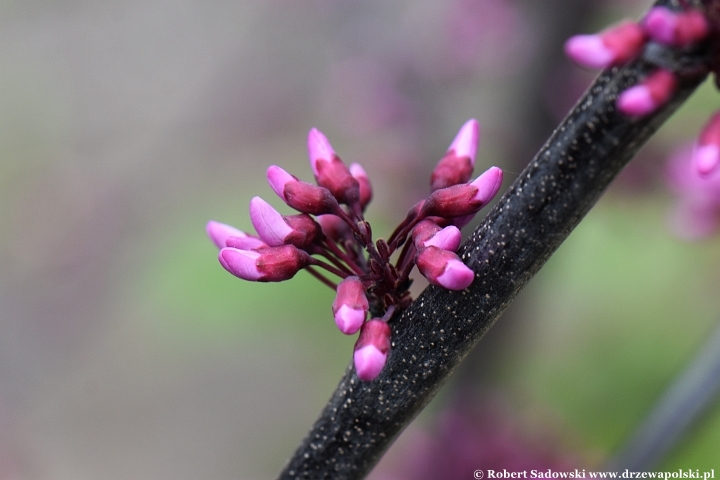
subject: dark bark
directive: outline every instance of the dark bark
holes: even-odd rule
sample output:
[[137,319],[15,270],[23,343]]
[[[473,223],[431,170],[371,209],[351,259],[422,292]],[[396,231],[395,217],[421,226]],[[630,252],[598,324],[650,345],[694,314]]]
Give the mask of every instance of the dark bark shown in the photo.
[[[398,318],[391,322],[393,333],[392,352],[381,375],[372,382],[360,382],[351,364],[321,415],[281,474],[280,479],[359,479],[366,475],[393,441],[431,399],[452,372],[507,306],[565,239],[595,203],[609,184],[646,141],[707,76],[709,61],[708,48],[682,53],[670,53],[656,49],[650,45],[640,59],[628,65],[603,72],[459,251],[459,255],[477,273],[473,284],[465,291],[455,292],[431,286]],[[669,103],[654,114],[640,119],[631,119],[617,112],[615,106],[617,94],[632,85],[658,64],[675,71],[680,79],[680,86]],[[667,6],[669,0],[656,3]]]

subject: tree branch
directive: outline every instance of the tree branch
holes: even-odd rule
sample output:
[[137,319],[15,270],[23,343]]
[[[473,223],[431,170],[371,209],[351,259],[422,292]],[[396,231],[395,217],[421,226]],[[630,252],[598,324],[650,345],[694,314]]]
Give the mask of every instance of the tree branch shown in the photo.
[[[372,382],[360,382],[351,364],[321,415],[279,477],[283,479],[359,479],[366,475],[393,441],[431,399],[455,368],[531,278],[539,270],[595,203],[612,180],[648,139],[708,75],[708,49],[687,53],[657,55],[651,43],[641,58],[628,65],[603,72],[458,252],[461,257],[477,274],[473,283],[467,290],[455,292],[431,286],[397,319],[391,322],[393,333],[392,352],[381,375]],[[635,83],[659,64],[679,75],[679,88],[668,104],[653,114],[639,119],[630,119],[615,111],[617,94]],[[673,1],[661,0],[655,5],[670,5]]]

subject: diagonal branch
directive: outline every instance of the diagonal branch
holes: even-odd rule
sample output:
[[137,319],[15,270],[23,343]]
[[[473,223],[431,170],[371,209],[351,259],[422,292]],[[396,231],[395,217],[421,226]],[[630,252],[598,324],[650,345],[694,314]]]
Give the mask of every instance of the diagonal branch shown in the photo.
[[[374,381],[366,383],[359,381],[351,364],[324,410],[279,477],[283,479],[359,479],[366,475],[393,441],[431,399],[452,372],[518,293],[544,264],[600,197],[608,185],[647,140],[707,76],[708,50],[658,56],[650,43],[641,59],[623,67],[610,69],[602,73],[481,224],[460,249],[459,255],[477,273],[473,283],[467,290],[455,292],[433,287],[427,288],[400,317],[391,323],[393,332],[392,352],[382,374]],[[615,104],[618,93],[634,84],[654,67],[646,58],[674,70],[680,79],[678,89],[668,104],[653,114],[640,119],[629,119],[616,111]],[[657,5],[669,5],[671,0],[660,0]]]

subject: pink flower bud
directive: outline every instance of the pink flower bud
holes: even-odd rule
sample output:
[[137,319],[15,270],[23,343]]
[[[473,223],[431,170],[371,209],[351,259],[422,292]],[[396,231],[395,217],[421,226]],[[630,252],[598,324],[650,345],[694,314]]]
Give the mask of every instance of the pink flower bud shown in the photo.
[[565,44],[565,54],[576,63],[582,66],[599,69],[622,64],[634,57],[640,52],[645,42],[645,36],[642,28],[636,23],[626,20],[597,34],[572,36]]
[[458,248],[461,241],[461,232],[456,226],[452,225],[442,228],[429,219],[425,219],[415,226],[412,234],[415,245],[418,251],[430,246],[435,246],[444,250],[454,251]]
[[347,238],[352,238],[352,233],[347,223],[338,216],[330,214],[316,216],[316,220],[320,226],[323,234],[335,241],[340,241]]
[[372,186],[368,176],[362,166],[357,163],[350,164],[349,170],[352,176],[358,181],[359,187],[359,199],[361,207],[363,211],[372,199],[373,193]]
[[226,247],[226,240],[230,237],[247,237],[248,234],[236,228],[226,224],[214,221],[209,221],[206,225],[206,233],[217,247],[218,248],[222,248]]
[[693,153],[693,163],[700,174],[705,176],[715,171],[720,164],[720,112],[716,112],[710,119],[702,129]]
[[430,246],[418,252],[416,257],[416,261],[419,271],[432,284],[443,287],[450,290],[462,290],[468,287],[474,279],[474,272],[462,262],[458,256],[454,253],[434,246]]
[[315,215],[327,214],[335,212],[339,206],[337,201],[330,192],[325,188],[310,184],[299,180],[279,167],[274,165],[267,169],[267,178],[270,185],[279,197],[287,204],[300,212]]
[[478,120],[472,119],[465,123],[451,144],[446,154],[440,161],[432,173],[431,178],[431,187],[433,191],[442,188],[458,184],[465,183],[470,179],[474,166],[480,130]]
[[622,92],[617,99],[617,104],[618,110],[626,115],[640,117],[651,113],[667,103],[667,102],[676,89],[677,83],[675,75],[669,71],[662,69],[658,69],[643,80],[638,84]]
[[445,218],[461,217],[475,213],[493,199],[502,184],[503,172],[499,167],[491,167],[471,183],[451,186],[434,191],[422,206],[421,215],[426,216],[439,216]]
[[291,245],[285,245],[274,247],[269,247],[258,250],[244,250],[228,247],[221,249],[218,257],[222,266],[233,275],[246,280],[262,282],[277,282],[290,279],[301,269],[309,265],[310,257],[307,253]]
[[225,246],[235,248],[246,250],[253,250],[268,247],[268,245],[257,237],[248,235],[241,237],[235,236],[227,238]]
[[664,7],[653,7],[648,13],[642,23],[644,29],[650,38],[657,42],[668,46],[679,47],[686,47],[702,40],[709,34],[709,25],[707,20],[703,14],[696,10],[689,10],[680,12],[676,12]]
[[370,381],[376,378],[382,370],[386,362],[391,346],[390,340],[391,334],[391,330],[389,326],[385,321],[376,318],[365,322],[361,330],[360,335],[355,345],[353,358],[356,371],[358,378],[364,381]]
[[312,128],[308,136],[308,149],[311,166],[318,184],[328,189],[338,202],[349,204],[359,201],[360,194],[358,181],[352,175],[348,168],[336,154],[326,137],[318,129]]
[[350,335],[356,333],[362,326],[365,321],[369,308],[369,304],[365,292],[365,288],[359,277],[354,276],[350,276],[341,281],[338,285],[336,297],[332,305],[332,309],[336,324],[342,333]]
[[250,218],[261,240],[271,246],[277,246],[291,243],[299,248],[304,248],[311,244],[320,233],[320,226],[307,214],[288,216],[283,216],[269,204],[259,197],[254,197],[250,203]]

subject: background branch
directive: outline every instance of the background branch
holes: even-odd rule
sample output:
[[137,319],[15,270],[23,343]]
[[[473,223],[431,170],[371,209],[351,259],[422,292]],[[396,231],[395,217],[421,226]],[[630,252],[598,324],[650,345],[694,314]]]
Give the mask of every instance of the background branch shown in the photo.
[[[658,56],[651,43],[642,58],[628,65],[603,72],[459,251],[459,255],[476,273],[476,279],[468,290],[453,292],[431,286],[393,323],[393,351],[380,377],[369,383],[359,382],[351,364],[324,410],[281,474],[279,478],[363,478],[392,442],[431,399],[455,368],[531,278],[539,270],[595,203],[612,180],[647,140],[707,76],[708,51]],[[659,63],[674,70],[680,79],[678,90],[668,104],[652,115],[639,119],[630,119],[616,112],[615,103],[618,93],[634,84]],[[668,5],[674,2],[660,1],[656,5]]]

